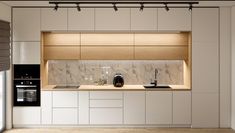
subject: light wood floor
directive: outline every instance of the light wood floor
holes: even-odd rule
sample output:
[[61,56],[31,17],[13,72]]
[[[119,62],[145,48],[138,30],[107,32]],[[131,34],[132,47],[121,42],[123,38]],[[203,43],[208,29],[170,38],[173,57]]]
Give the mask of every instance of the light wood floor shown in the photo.
[[5,133],[235,133],[232,129],[199,129],[181,128],[40,128],[36,129],[14,129],[3,132]]

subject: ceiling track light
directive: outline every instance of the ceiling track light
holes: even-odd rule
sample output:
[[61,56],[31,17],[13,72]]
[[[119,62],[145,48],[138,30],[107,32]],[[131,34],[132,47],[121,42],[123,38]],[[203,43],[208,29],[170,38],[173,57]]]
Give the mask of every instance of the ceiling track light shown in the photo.
[[76,3],[77,7],[76,5],[77,9],[77,11],[81,12],[79,11],[81,11],[81,7],[80,7],[79,3]]
[[55,5],[54,10],[57,11],[59,7],[57,2],[56,4],[55,2]]
[[167,3],[164,3],[165,7],[165,10],[168,11],[169,11],[169,7],[168,7]]
[[192,11],[193,6],[191,2],[189,5],[189,11]]
[[144,4],[142,3],[140,3],[141,7],[140,5],[140,11],[143,11],[144,7]]
[[114,4],[113,2],[113,7],[115,11],[118,11],[118,9],[115,2]]

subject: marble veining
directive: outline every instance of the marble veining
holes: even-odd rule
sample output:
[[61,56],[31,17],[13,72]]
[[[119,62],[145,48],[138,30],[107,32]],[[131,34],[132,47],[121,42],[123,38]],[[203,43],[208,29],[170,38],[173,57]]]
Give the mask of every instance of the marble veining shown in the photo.
[[120,73],[124,76],[125,84],[133,85],[142,84],[146,84],[150,83],[150,81],[154,79],[154,69],[157,68],[159,72],[157,77],[158,83],[162,84],[181,85],[183,84],[183,60],[159,60],[155,61],[139,60],[135,61],[131,60],[124,60],[118,61],[110,60],[108,61],[100,60],[51,60],[48,63],[48,83],[51,85],[57,84],[58,85],[75,85],[73,84],[91,85],[95,84],[94,82],[101,78],[106,77],[108,78],[108,84],[112,84],[113,77],[116,73]]

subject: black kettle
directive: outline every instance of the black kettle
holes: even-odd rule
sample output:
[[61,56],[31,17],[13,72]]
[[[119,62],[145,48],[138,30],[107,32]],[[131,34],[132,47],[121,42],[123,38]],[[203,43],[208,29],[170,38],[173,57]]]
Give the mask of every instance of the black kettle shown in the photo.
[[113,80],[113,85],[116,87],[122,87],[124,84],[124,79],[121,73],[116,73]]

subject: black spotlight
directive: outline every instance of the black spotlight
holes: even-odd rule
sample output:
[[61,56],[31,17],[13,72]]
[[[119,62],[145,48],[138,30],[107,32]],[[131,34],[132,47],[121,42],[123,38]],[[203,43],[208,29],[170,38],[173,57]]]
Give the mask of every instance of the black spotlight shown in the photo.
[[193,6],[192,5],[190,2],[189,7],[189,11],[192,11]]
[[58,7],[58,3],[55,3],[55,5],[54,10],[57,11],[59,6]]
[[168,7],[167,3],[164,3],[165,7],[165,10],[168,11],[169,11],[169,7]]
[[114,4],[113,2],[113,7],[115,11],[118,11],[118,9],[115,2]]
[[77,11],[79,11],[80,13],[81,9],[80,6],[77,2],[76,6],[77,4]]
[[141,2],[140,11],[143,11],[144,7],[144,4],[142,3]]

